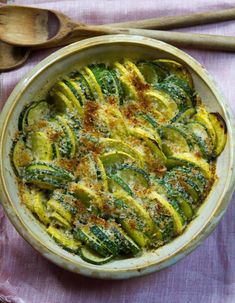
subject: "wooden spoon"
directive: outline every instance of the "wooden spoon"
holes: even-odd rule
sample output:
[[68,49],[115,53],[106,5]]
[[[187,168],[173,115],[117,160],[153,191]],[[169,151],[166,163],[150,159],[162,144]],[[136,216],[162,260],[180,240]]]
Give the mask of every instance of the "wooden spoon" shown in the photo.
[[[85,37],[103,34],[119,33],[140,34],[151,37],[157,38],[170,43],[182,46],[191,46],[205,48],[221,49],[220,43],[222,43],[222,50],[234,50],[234,42],[232,37],[228,37],[230,41],[227,45],[227,37],[219,36],[209,36],[209,42],[204,40],[208,38],[208,35],[193,35],[193,42],[191,38],[193,34],[177,33],[171,33],[151,31],[126,30],[125,27],[148,28],[158,28],[165,29],[203,24],[231,20],[235,18],[235,9],[231,9],[193,14],[181,16],[173,16],[142,20],[111,24],[103,26],[85,26],[87,25],[72,22],[68,17],[58,12],[49,10],[29,7],[15,6],[5,6],[0,8],[0,39],[14,44],[31,46],[35,49],[65,45],[76,41]],[[22,65],[27,59],[30,53],[29,49],[12,46],[1,42],[0,49],[2,54],[8,54],[0,57],[0,70],[8,70]],[[114,27],[123,26],[115,30],[111,29],[110,26]],[[219,38],[219,41],[214,41],[215,38]],[[224,37],[226,41],[224,45]]]
[[[0,8],[0,40],[1,40],[10,44],[21,46],[27,46],[39,48],[44,48],[53,47],[66,44],[73,39],[81,39],[94,36],[112,34],[121,34],[140,35],[158,39],[172,44],[189,47],[194,47],[205,48],[229,51],[235,51],[235,38],[215,35],[207,35],[187,33],[170,32],[154,30],[126,28],[112,27],[107,25],[105,26],[92,26],[74,22],[63,14],[55,11],[30,7],[12,6],[5,6]],[[53,19],[56,20],[57,28],[51,29],[49,21]]]
[[13,46],[6,43],[0,41],[0,71],[5,71],[13,69],[18,67],[22,65],[27,59],[30,53],[30,49],[29,48],[19,47]]

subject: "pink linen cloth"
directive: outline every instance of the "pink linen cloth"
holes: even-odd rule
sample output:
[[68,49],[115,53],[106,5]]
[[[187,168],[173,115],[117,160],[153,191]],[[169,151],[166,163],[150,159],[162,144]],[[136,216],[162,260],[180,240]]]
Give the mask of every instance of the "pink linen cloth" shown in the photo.
[[[192,253],[172,267],[150,275],[129,280],[117,281],[105,281],[86,278],[66,271],[47,261],[21,238],[11,224],[0,206],[0,302],[31,303],[86,303],[101,302],[122,303],[126,302],[147,303],[194,303],[198,302],[207,303],[235,303],[235,195],[232,201],[225,216],[216,229],[203,244]],[[97,24],[156,17],[167,15],[176,15],[229,8],[235,6],[235,0],[206,0],[188,0],[140,1],[99,0],[87,1],[18,0],[7,2],[24,5],[31,5],[60,10],[74,19],[84,22]],[[234,86],[235,66],[235,53],[216,52],[193,50],[185,50],[204,65],[219,84],[225,96],[235,112],[235,90]],[[32,54],[26,65],[17,70],[0,74],[0,111],[16,83],[34,66],[54,50],[45,50]],[[197,32],[235,36],[235,21],[197,27],[183,30]]]

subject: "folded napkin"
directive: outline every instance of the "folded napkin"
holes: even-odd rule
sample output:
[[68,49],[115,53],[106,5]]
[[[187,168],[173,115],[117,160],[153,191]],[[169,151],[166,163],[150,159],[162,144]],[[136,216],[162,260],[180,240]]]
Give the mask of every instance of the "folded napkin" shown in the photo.
[[[87,303],[100,302],[121,303],[125,302],[148,303],[231,303],[235,302],[235,196],[232,201],[223,219],[211,236],[196,250],[177,264],[160,272],[139,278],[121,281],[111,281],[93,280],[66,271],[49,262],[33,249],[20,237],[4,214],[0,205],[0,302],[31,303]],[[96,24],[115,22],[169,15],[176,15],[228,8],[235,6],[235,0],[206,0],[183,0],[145,1],[137,0],[133,1],[105,0],[81,1],[21,0],[17,1],[7,1],[10,3],[42,7],[60,10],[75,20]],[[219,84],[221,89],[235,112],[235,91],[234,87],[235,65],[235,53],[230,53],[190,50],[185,50],[203,64]],[[16,83],[34,66],[55,50],[46,50],[33,53],[25,66],[17,70],[0,74],[0,111]],[[184,29],[186,31],[226,35],[235,35],[235,21]]]

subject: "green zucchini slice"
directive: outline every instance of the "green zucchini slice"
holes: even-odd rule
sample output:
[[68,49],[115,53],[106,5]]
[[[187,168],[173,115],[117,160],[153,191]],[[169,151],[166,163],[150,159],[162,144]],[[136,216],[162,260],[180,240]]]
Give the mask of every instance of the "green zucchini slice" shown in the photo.
[[192,148],[192,143],[189,137],[180,126],[181,125],[165,125],[167,126],[163,126],[160,128],[160,132],[162,140],[162,145],[163,151],[167,156],[178,153],[189,153]]
[[88,84],[88,85],[93,96],[97,101],[104,102],[104,96],[102,92],[101,88],[98,82],[97,81],[95,76],[91,69],[89,67],[85,67],[81,73],[82,75],[85,79]]
[[76,253],[77,253],[81,245],[81,242],[76,240],[70,232],[61,228],[57,228],[51,225],[47,228],[47,230],[48,234],[60,245],[65,249],[71,252]]
[[41,222],[47,225],[50,223],[50,219],[48,213],[46,209],[46,203],[45,194],[41,191],[36,191],[38,192],[34,192],[34,197],[33,195],[34,203],[34,211],[36,215],[37,215]]
[[188,83],[192,90],[193,86],[193,80],[191,75],[187,69],[182,65],[180,63],[173,60],[165,59],[158,59],[153,61],[155,65],[156,65],[163,69],[168,75],[172,74],[179,78],[184,80]]
[[187,107],[192,106],[192,102],[190,98],[184,90],[179,86],[174,83],[165,81],[160,83],[159,83],[154,86],[155,89],[161,91],[159,92],[164,92],[170,96],[175,102],[180,110],[181,110],[185,107]]
[[115,200],[115,205],[123,214],[118,217],[118,221],[119,220],[123,228],[132,239],[141,247],[145,247],[149,243],[149,239],[148,235],[152,233],[154,229],[154,224],[149,214],[144,207],[139,204],[136,200],[124,193],[120,192],[113,193]]
[[91,249],[93,250],[101,256],[106,258],[110,256],[110,252],[103,244],[91,231],[91,229],[89,225],[85,225],[83,226],[77,226],[75,230],[74,237],[85,244]]
[[168,168],[171,168],[177,166],[190,166],[195,167],[200,169],[200,170],[208,180],[212,178],[212,173],[210,165],[204,160],[198,157],[193,155],[190,153],[184,153],[182,154],[176,154],[171,156],[167,158],[167,160],[166,164]]
[[227,137],[227,129],[226,124],[222,116],[218,113],[209,113],[209,118],[212,125],[214,129],[216,135],[216,139],[215,144],[214,154],[216,157],[220,155],[224,148],[226,143]]
[[142,74],[146,82],[153,85],[159,82],[162,82],[166,77],[168,73],[163,69],[152,62],[148,61],[143,61],[145,62],[139,62],[137,65],[138,68]]
[[73,158],[75,154],[76,150],[76,136],[73,129],[70,127],[67,121],[63,116],[59,115],[58,115],[54,118],[57,120],[61,127],[64,133],[64,136],[61,141],[61,148],[62,154],[66,155],[69,158]]
[[133,194],[132,190],[128,184],[119,176],[115,174],[111,174],[110,172],[109,177],[109,187],[111,192],[115,192],[118,191],[123,190],[131,196],[133,196]]
[[89,66],[94,75],[101,89],[103,94],[106,98],[106,101],[110,96],[114,98],[118,101],[119,105],[122,101],[122,97],[120,94],[120,87],[118,83],[117,84],[118,80],[115,74],[116,73],[111,72],[104,64],[99,64],[95,65]]
[[68,208],[59,201],[56,200],[52,198],[47,202],[47,206],[48,208],[53,210],[66,220],[67,222],[72,223],[72,215]]
[[136,100],[138,97],[137,92],[133,84],[132,83],[131,79],[127,70],[123,65],[118,62],[115,62],[114,65],[114,70],[116,73],[121,82],[124,94],[124,99]]
[[49,115],[49,106],[47,102],[43,100],[42,101],[36,102],[29,107],[31,108],[28,109],[25,121],[27,126],[32,126],[39,121],[43,119],[47,119]]
[[103,257],[98,254],[93,250],[86,246],[82,246],[80,250],[80,255],[83,260],[89,263],[96,265],[101,265],[106,263],[112,260],[113,258],[113,256],[112,255],[105,257]]
[[201,105],[200,105],[196,107],[197,113],[191,118],[194,120],[195,120],[203,125],[204,125],[207,130],[209,135],[210,135],[212,142],[215,147],[216,143],[216,134],[213,126],[212,123],[209,118],[209,115],[205,108]]
[[182,216],[179,211],[178,207],[175,205],[174,204],[172,205],[165,197],[161,195],[156,192],[151,192],[151,193],[148,197],[150,203],[156,201],[155,204],[159,203],[164,210],[164,207],[171,216],[172,216],[174,224],[174,234],[176,235],[182,233],[183,230],[185,226],[184,224],[184,220]]
[[29,165],[32,160],[32,155],[29,149],[27,148],[23,137],[22,136],[15,140],[14,139],[12,146],[10,155],[12,164],[15,172],[18,177],[19,175],[20,177],[22,168],[28,165]]
[[32,154],[35,160],[47,161],[51,161],[53,157],[53,149],[49,139],[45,133],[43,132],[33,132],[31,135],[31,143],[32,149],[31,147],[32,153]]
[[111,252],[109,253],[115,256],[119,255],[120,249],[119,243],[116,243],[115,240],[112,239],[110,234],[107,232],[106,228],[96,224],[92,225],[91,224],[90,230],[93,235],[98,238],[101,243]]
[[205,126],[202,124],[198,122],[193,122],[189,121],[186,125],[186,126],[198,145],[204,157],[210,159],[210,158],[212,155],[214,149],[214,145],[213,144],[212,139],[209,134]]
[[184,108],[179,112],[177,114],[171,121],[171,123],[182,123],[187,122],[195,113],[196,115],[196,109],[193,107],[186,107]]
[[[64,106],[69,106],[69,110],[75,110],[81,115],[83,114],[83,110],[81,106],[81,103],[80,98],[76,91],[73,87],[68,81],[64,80],[65,81],[60,81],[54,85],[51,91],[51,95],[58,104],[58,106],[62,111],[64,110]],[[63,105],[63,101],[64,99],[64,103]]]

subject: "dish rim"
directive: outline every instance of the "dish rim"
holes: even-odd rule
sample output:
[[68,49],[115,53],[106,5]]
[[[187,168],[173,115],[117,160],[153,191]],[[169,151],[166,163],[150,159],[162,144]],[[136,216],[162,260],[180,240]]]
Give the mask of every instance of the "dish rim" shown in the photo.
[[[23,91],[27,90],[27,86],[31,81],[35,81],[37,77],[53,64],[64,58],[82,50],[104,44],[126,43],[137,44],[141,46],[164,49],[167,52],[171,54],[175,51],[174,55],[178,56],[190,66],[194,66],[199,72],[200,76],[209,88],[212,89],[217,101],[222,108],[226,116],[226,122],[231,138],[235,138],[235,123],[230,106],[221,93],[216,83],[202,65],[189,55],[175,47],[160,41],[140,36],[120,35],[112,35],[108,36],[101,36],[84,40],[74,43],[59,50],[47,57],[33,68],[30,72],[26,74],[20,82],[16,86],[8,98],[0,116],[0,195],[3,207],[8,217],[20,235],[33,247],[51,261],[69,270],[80,272],[81,267],[85,271],[80,273],[90,276],[94,273],[94,266],[89,266],[89,264],[82,264],[65,257],[50,249],[44,244],[42,239],[38,238],[31,230],[28,230],[21,217],[18,213],[10,196],[4,180],[3,167],[3,143],[5,135],[5,131],[11,120],[11,115]],[[233,191],[233,186],[235,183],[235,174],[232,174],[232,169],[235,164],[234,154],[235,150],[231,143],[230,150],[229,172],[223,194],[217,201],[217,205],[212,212],[205,223],[198,232],[194,234],[190,241],[184,244],[170,255],[156,262],[120,269],[111,269],[100,266],[96,267],[95,278],[112,278],[117,279],[124,277],[117,277],[118,274],[128,272],[126,278],[137,276],[149,273],[169,266],[181,259],[188,254],[200,244],[214,229],[222,217],[230,201]],[[76,270],[70,268],[67,262],[75,264]],[[106,272],[115,274],[113,276],[105,275]],[[54,255],[59,258],[52,260]],[[104,276],[98,276],[103,273]],[[147,268],[146,272],[142,272]]]

